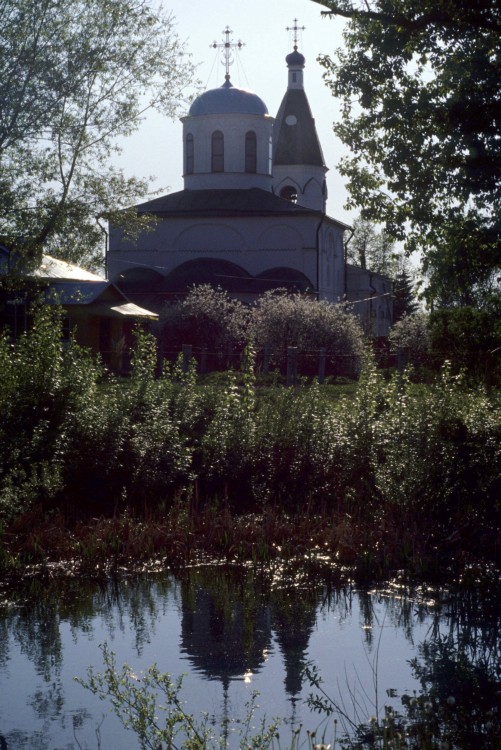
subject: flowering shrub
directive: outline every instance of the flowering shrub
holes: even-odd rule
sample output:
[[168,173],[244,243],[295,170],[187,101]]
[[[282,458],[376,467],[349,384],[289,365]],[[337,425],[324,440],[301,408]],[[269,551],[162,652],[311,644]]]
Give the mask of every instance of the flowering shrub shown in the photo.
[[428,327],[429,316],[423,312],[417,312],[410,315],[405,316],[392,326],[389,335],[389,340],[392,351],[397,352],[402,349],[407,355],[408,359],[408,363],[415,367],[429,363],[429,357],[430,339]]
[[359,372],[364,349],[363,334],[357,319],[344,306],[310,298],[298,293],[291,294],[279,289],[264,293],[256,302],[251,323],[251,334],[257,348],[269,350],[272,362],[281,363],[285,358],[288,347],[296,347],[301,351],[319,350],[324,347],[328,354],[346,362],[345,368],[353,374]]

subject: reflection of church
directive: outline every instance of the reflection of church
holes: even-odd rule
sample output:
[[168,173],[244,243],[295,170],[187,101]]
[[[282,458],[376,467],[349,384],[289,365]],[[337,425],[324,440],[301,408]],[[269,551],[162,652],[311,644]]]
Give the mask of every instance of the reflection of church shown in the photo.
[[219,570],[215,568],[200,569],[186,572],[182,585],[182,607],[181,648],[196,671],[201,672],[207,679],[220,680],[226,692],[231,681],[245,679],[246,674],[253,675],[262,670],[275,641],[283,658],[285,691],[290,698],[295,699],[302,690],[302,668],[307,652],[310,637],[315,625],[318,594],[314,590],[306,596],[299,590],[275,590],[271,592],[262,589],[255,577],[243,570]]
[[288,85],[276,118],[271,117],[264,102],[255,93],[233,86],[229,74],[229,51],[232,45],[226,30],[226,77],[222,86],[205,92],[195,99],[183,120],[184,190],[151,200],[136,207],[139,213],[153,215],[156,219],[154,230],[142,233],[136,241],[126,239],[117,229],[111,228],[108,267],[110,278],[137,304],[156,311],[194,284],[207,283],[227,289],[230,294],[244,301],[252,301],[265,290],[281,287],[303,291],[334,303],[346,299],[356,302],[353,311],[361,316],[368,332],[378,336],[387,333],[391,315],[390,281],[384,277],[346,264],[343,240],[348,226],[326,214],[327,169],[303,83],[305,58],[296,48],[287,57]]
[[261,606],[248,611],[243,600],[230,595],[229,600],[224,607],[217,599],[217,593],[195,583],[194,589],[187,595],[186,587],[183,593],[183,612],[181,630],[181,647],[196,670],[202,672],[209,680],[220,680],[226,690],[232,679],[243,679],[246,672],[258,672],[263,666],[271,641],[270,615],[267,607]]

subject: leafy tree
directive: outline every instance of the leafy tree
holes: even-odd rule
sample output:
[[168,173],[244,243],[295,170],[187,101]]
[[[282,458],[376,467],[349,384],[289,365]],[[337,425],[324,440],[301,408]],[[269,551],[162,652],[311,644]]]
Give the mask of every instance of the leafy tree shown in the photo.
[[449,360],[456,371],[464,368],[470,376],[492,383],[499,383],[501,372],[501,306],[499,298],[492,298],[491,303],[480,310],[472,307],[452,308],[435,310],[430,314],[429,329],[431,355],[439,366],[444,360]]
[[339,168],[348,181],[351,207],[361,206],[363,218],[384,224],[391,237],[405,241],[407,251],[422,250],[429,283],[427,297],[453,304],[474,304],[491,286],[494,270],[499,267],[501,214],[500,85],[501,19],[497,0],[370,0],[315,0],[331,14],[350,19],[345,32],[345,49],[337,51],[337,60],[322,56],[327,84],[343,102],[343,120],[333,128],[353,154],[343,160]]
[[393,279],[397,271],[399,262],[399,256],[395,249],[395,243],[384,229],[379,233],[373,222],[359,217],[353,221],[354,234],[347,246],[347,257],[349,261],[354,263],[365,269],[388,276]]
[[108,217],[131,228],[137,223],[132,211],[122,212],[148,190],[146,181],[126,177],[122,171],[110,165],[110,156],[118,150],[116,138],[134,132],[147,108],[155,107],[170,116],[177,114],[186,84],[192,79],[192,68],[174,31],[173,21],[149,0],[45,0],[0,0],[0,235],[11,240],[22,237],[21,248],[25,252],[43,249],[74,261],[93,255],[103,245],[103,232],[95,217]]

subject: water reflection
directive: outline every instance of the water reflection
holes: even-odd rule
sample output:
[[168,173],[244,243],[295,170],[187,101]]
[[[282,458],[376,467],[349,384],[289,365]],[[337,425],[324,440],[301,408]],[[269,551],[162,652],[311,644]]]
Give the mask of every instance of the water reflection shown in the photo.
[[[287,713],[287,702],[293,706],[306,697],[302,665],[307,660],[321,661],[334,676],[341,674],[359,641],[363,642],[362,654],[376,654],[382,628],[388,632],[390,654],[398,651],[401,664],[415,656],[418,644],[435,642],[446,635],[472,664],[499,663],[499,608],[484,595],[469,599],[423,591],[409,592],[395,586],[369,593],[331,586],[324,579],[296,570],[284,575],[280,570],[256,571],[237,568],[210,566],[190,569],[178,578],[165,574],[148,575],[98,582],[74,580],[28,584],[0,603],[0,735],[6,738],[8,749],[32,750],[97,748],[96,731],[105,709],[71,681],[74,675],[84,676],[87,666],[101,667],[98,644],[107,641],[117,655],[117,663],[129,662],[140,669],[157,660],[161,669],[177,674],[188,670],[194,674],[187,699],[202,710],[208,708],[207,681],[219,683],[223,696],[218,710],[225,716],[230,696],[252,679],[268,700],[277,700],[273,715]],[[121,727],[108,716],[102,727],[109,734],[101,746],[119,750],[126,741]],[[390,663],[388,679],[398,679]],[[382,684],[383,690],[396,684]]]

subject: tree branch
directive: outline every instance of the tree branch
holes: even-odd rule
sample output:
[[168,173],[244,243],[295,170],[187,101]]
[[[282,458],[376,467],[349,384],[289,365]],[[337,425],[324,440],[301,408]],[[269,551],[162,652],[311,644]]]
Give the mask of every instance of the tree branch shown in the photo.
[[411,31],[421,31],[431,26],[439,26],[451,28],[458,28],[471,27],[501,33],[501,21],[493,17],[485,17],[472,11],[461,10],[456,16],[438,10],[434,12],[424,13],[420,16],[413,18],[403,14],[395,13],[387,13],[371,10],[367,4],[367,10],[358,9],[353,6],[340,6],[338,0],[311,0],[328,9],[320,13],[325,16],[339,16],[353,20],[373,20],[389,26],[398,26]]

